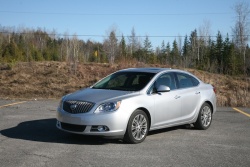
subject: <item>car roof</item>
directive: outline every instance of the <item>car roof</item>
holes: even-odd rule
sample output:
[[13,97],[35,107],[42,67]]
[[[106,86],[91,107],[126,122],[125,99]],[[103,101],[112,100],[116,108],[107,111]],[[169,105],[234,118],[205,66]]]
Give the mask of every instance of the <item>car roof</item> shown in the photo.
[[145,68],[131,68],[120,70],[120,72],[141,72],[154,73],[158,73],[164,71],[168,71],[172,69],[170,68],[160,68],[149,67]]
[[184,73],[190,75],[194,77],[201,82],[202,82],[198,77],[191,73],[190,72],[178,69],[164,68],[160,68],[149,67],[145,68],[130,68],[119,70],[119,72],[140,72],[153,73],[155,74],[167,72],[171,71],[172,72],[177,72]]

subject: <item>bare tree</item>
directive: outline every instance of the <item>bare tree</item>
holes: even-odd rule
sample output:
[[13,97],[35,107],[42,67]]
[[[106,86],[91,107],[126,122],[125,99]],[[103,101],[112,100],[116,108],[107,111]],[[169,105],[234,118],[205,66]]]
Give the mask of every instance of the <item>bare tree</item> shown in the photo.
[[181,35],[178,35],[178,43],[177,41],[178,45],[179,55],[182,55],[182,46],[183,48],[182,44],[183,44]]
[[250,31],[249,20],[250,13],[249,4],[248,4],[245,2],[237,2],[233,8],[235,10],[236,16],[236,20],[235,25],[232,30],[233,32],[234,38],[234,42],[239,49],[240,50],[240,54],[243,55],[244,67],[244,72],[246,72],[246,51],[247,43],[249,39],[248,34],[249,36]]
[[72,69],[74,70],[74,74],[76,74],[77,67],[78,61],[78,59],[79,55],[78,57],[79,49],[79,41],[76,34],[75,33],[72,39],[71,38],[71,42],[72,48],[71,46],[72,50],[72,53],[70,57],[71,57],[71,59]]
[[132,56],[134,52],[140,48],[140,42],[137,36],[136,35],[134,27],[133,27],[131,31],[131,35],[128,37],[130,52]]
[[204,61],[207,61],[204,58],[206,54],[207,50],[208,46],[209,47],[211,32],[211,26],[210,21],[206,20],[203,20],[203,24],[200,26],[198,30],[199,34],[198,45],[198,54],[200,62],[199,62],[203,67],[208,68],[208,64],[210,63]]
[[[57,30],[56,32],[56,29],[54,29],[50,32],[49,33],[50,38],[54,39],[52,40],[58,39],[57,35],[58,36]],[[46,30],[43,31],[46,32]]]
[[62,52],[60,53],[64,54],[63,53],[66,55],[61,57],[65,57],[65,61],[69,61],[70,59],[69,60],[70,54],[70,41],[68,36],[69,36],[68,32],[65,32],[64,34],[64,38],[62,46],[61,45],[62,49],[61,47]]
[[112,64],[113,64],[116,56],[117,56],[119,48],[118,47],[118,40],[116,36],[116,31],[114,30],[113,29],[110,33],[109,38],[104,40],[104,51],[106,52],[108,59],[109,63]]
[[204,41],[204,45],[207,46],[208,46],[209,40],[210,35],[211,37],[211,26],[210,21],[206,20],[204,20],[203,23],[199,28],[199,32],[200,40]]

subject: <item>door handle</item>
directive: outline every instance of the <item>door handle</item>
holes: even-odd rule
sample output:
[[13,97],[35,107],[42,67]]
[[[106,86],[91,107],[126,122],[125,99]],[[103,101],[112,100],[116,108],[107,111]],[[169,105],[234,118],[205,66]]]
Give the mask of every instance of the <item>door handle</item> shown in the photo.
[[177,95],[173,98],[178,99],[182,96]]
[[197,94],[197,95],[201,93],[197,91],[197,92],[194,93]]

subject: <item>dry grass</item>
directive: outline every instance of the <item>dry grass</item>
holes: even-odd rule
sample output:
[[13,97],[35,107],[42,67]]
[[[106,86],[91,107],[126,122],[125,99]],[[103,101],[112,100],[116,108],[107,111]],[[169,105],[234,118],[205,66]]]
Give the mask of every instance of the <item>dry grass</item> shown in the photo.
[[[117,64],[113,65],[92,63],[86,64],[78,64],[75,75],[73,70],[71,70],[70,65],[64,62],[32,62],[28,63],[17,63],[12,69],[8,68],[0,68],[0,98],[5,99],[23,98],[28,99],[59,98],[66,94],[89,86],[105,76],[120,69],[134,67],[166,67],[168,66],[156,65],[146,65],[142,63],[132,62],[134,63],[128,62],[121,64]],[[215,86],[217,91],[217,102],[218,106],[235,106],[250,107],[250,79],[237,77],[239,78],[216,74],[190,69],[184,69],[199,77],[202,80]]]

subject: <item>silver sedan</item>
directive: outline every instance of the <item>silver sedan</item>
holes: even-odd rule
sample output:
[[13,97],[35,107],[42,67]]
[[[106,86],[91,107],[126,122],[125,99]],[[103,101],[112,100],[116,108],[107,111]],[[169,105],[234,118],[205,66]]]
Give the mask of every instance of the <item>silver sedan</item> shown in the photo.
[[144,141],[149,131],[164,128],[180,125],[192,124],[197,128],[203,130],[207,129],[211,124],[213,115],[216,111],[216,100],[215,89],[212,85],[204,83],[195,76],[185,71],[172,69],[160,68],[131,68],[118,71],[104,78],[90,87],[65,96],[62,98],[57,111],[57,121],[56,126],[60,129],[68,132],[86,135],[90,135],[114,138],[120,138],[129,143],[139,143]]

